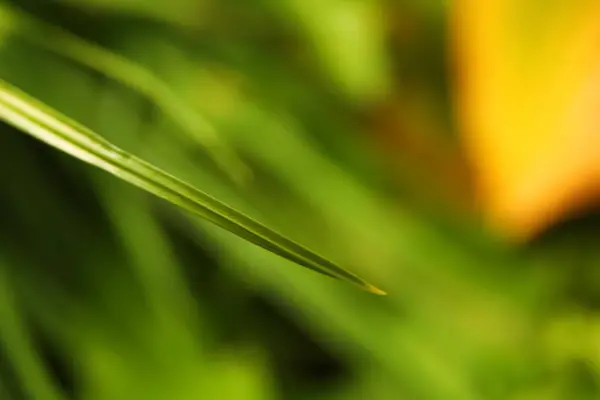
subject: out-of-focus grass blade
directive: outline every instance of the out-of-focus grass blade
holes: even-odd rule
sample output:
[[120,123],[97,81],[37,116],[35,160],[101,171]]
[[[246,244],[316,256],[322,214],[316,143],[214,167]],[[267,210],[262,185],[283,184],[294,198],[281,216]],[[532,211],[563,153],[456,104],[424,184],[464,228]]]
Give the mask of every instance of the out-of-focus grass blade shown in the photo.
[[[26,325],[21,317],[15,294],[12,289],[4,260],[0,260],[0,317],[0,347],[14,366],[16,374],[28,397],[43,400],[66,400],[51,378],[45,365],[36,350]],[[5,399],[2,387],[0,382],[0,398]]]
[[355,275],[226,205],[208,195],[110,143],[97,134],[29,96],[5,81],[0,80],[0,118],[26,133],[87,163],[91,164],[174,204],[204,218],[225,229],[249,241],[298,264],[331,277],[351,282],[373,293],[380,294],[385,293]]
[[212,3],[208,1],[188,0],[177,0],[169,2],[168,7],[164,6],[164,2],[141,0],[59,0],[58,2],[70,7],[76,7],[88,13],[104,13],[142,18],[149,20],[167,24],[178,29],[195,29],[203,23],[210,15],[207,9],[211,8]]
[[9,32],[14,32],[41,47],[49,51],[99,73],[135,91],[152,102],[166,115],[192,140],[203,146],[219,167],[227,173],[236,183],[244,182],[251,174],[248,168],[218,134],[213,126],[195,110],[179,98],[175,92],[162,80],[150,71],[137,63],[100,46],[80,38],[57,26],[51,25],[30,15],[18,11],[6,5],[0,5],[0,13],[4,19],[10,21],[4,29]]

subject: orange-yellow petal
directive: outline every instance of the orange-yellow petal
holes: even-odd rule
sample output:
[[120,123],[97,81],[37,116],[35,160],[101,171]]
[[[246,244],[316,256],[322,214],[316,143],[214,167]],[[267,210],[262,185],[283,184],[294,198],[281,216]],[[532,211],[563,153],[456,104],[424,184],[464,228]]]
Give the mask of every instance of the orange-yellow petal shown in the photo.
[[600,1],[457,0],[453,5],[451,21],[452,48],[456,65],[456,98],[462,138],[474,169],[482,207],[491,222],[511,237],[528,238],[564,216],[600,195]]

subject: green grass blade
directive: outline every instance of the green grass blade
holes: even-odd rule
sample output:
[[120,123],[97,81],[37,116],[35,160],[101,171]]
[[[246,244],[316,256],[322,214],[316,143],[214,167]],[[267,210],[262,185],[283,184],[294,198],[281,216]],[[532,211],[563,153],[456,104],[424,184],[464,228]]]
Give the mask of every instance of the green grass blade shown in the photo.
[[27,95],[7,82],[0,80],[0,118],[19,129],[52,146],[81,160],[104,170],[118,177],[205,219],[251,242],[300,265],[329,276],[354,283],[366,290],[379,294],[384,293],[350,272],[224,204],[210,196],[110,143],[97,134]]
[[[14,366],[16,374],[28,397],[43,400],[66,400],[50,375],[48,370],[36,349],[27,326],[22,317],[18,302],[10,282],[7,266],[3,258],[0,262],[0,347]],[[2,389],[0,383],[0,398],[4,399]]]
[[182,133],[206,149],[217,165],[237,183],[244,183],[251,175],[251,171],[218,134],[212,124],[184,101],[162,80],[146,68],[127,58],[77,36],[63,29],[16,10],[6,5],[0,5],[0,13],[11,22],[6,30],[14,32],[32,42],[36,45],[84,67],[99,73],[142,95],[155,105],[179,127]]

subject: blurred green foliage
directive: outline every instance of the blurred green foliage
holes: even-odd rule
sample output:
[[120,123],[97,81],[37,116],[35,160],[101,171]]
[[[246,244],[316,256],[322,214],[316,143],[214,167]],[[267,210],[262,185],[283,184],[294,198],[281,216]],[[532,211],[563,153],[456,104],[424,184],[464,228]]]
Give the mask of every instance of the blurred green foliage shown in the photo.
[[[444,55],[444,2],[341,0],[172,0],[167,3],[148,0],[2,1],[0,77],[90,127],[112,141],[378,283],[391,294],[382,299],[303,270],[212,225],[196,219],[128,185],[65,156],[3,124],[0,139],[0,398],[5,399],[445,399],[588,399],[599,398],[600,322],[597,311],[600,285],[597,219],[591,217],[559,227],[525,249],[504,247],[467,218],[448,214],[444,204],[415,202],[414,187],[399,185],[375,143],[367,122],[370,109],[392,96],[424,92],[451,136]],[[181,106],[190,110],[253,172],[241,181],[232,180],[206,151],[206,143],[191,135],[172,117],[173,105],[144,90],[118,66],[94,65],[97,45],[156,78]],[[65,36],[52,28],[33,41],[27,27],[8,13],[8,5],[83,40],[80,48],[65,50]],[[390,40],[393,30],[408,25],[414,33],[402,42]]]

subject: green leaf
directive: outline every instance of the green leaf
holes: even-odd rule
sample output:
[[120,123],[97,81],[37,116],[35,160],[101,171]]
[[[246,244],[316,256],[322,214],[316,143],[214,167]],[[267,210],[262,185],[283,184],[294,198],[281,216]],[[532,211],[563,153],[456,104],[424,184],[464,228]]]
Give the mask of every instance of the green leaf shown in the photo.
[[359,277],[276,232],[197,189],[112,144],[97,134],[29,96],[5,81],[0,80],[0,118],[24,132],[46,143],[87,163],[91,164],[207,220],[249,241],[291,261],[320,273],[356,284],[368,291],[378,294],[385,294]]

